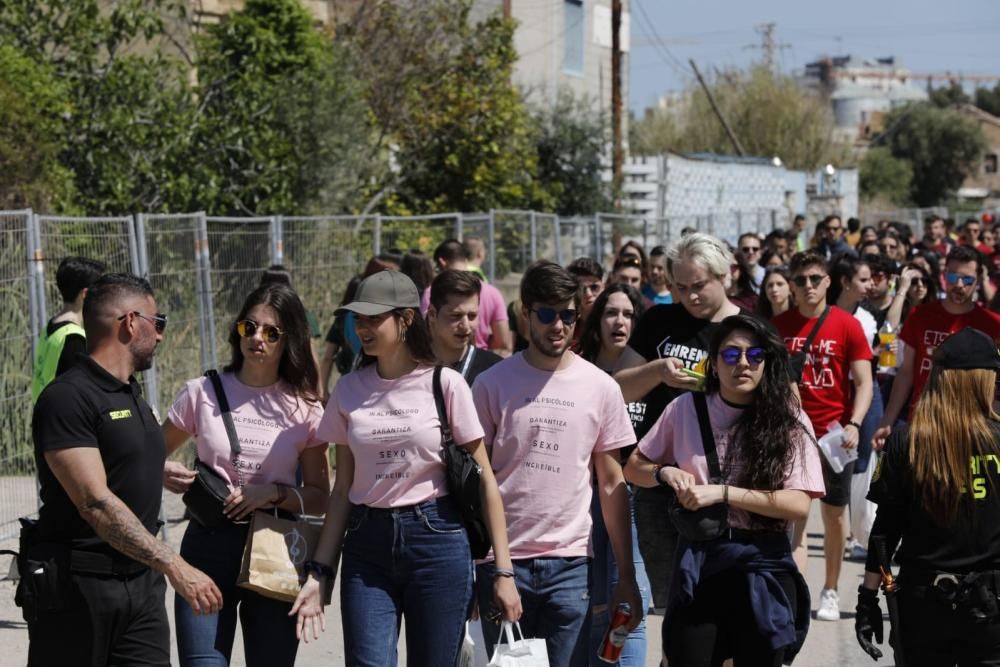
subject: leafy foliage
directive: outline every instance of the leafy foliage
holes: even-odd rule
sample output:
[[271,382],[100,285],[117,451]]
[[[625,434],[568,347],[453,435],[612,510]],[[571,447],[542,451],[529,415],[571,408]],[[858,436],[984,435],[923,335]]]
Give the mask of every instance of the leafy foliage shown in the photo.
[[983,87],[976,89],[974,101],[975,105],[981,109],[995,116],[1000,117],[1000,81],[992,89]]
[[880,195],[886,198],[893,204],[902,206],[908,203],[913,175],[911,164],[907,161],[894,157],[886,147],[876,147],[868,150],[860,163],[859,185],[861,196],[869,200]]
[[[746,72],[727,72],[709,86],[715,99],[747,154],[766,157],[777,156],[792,169],[813,169],[829,162],[840,163],[847,158],[845,149],[832,140],[833,120],[827,101],[819,96],[803,95],[798,85],[791,78],[777,77],[766,67],[758,66]],[[693,87],[687,91],[688,103],[676,112],[656,112],[632,124],[632,151],[638,154],[654,154],[666,152],[710,152],[732,155],[734,150],[723,128],[712,110],[707,97],[700,87]]]
[[936,88],[931,90],[929,94],[929,101],[936,106],[940,108],[945,108],[960,104],[965,104],[970,102],[970,98],[961,85],[957,81],[952,81],[949,85]]
[[937,108],[932,103],[912,103],[891,112],[887,117],[885,130],[878,141],[886,145],[894,158],[908,161],[913,173],[909,197],[916,206],[934,205],[944,200],[957,190],[967,175],[977,166],[986,145],[982,132],[976,123],[953,110]]

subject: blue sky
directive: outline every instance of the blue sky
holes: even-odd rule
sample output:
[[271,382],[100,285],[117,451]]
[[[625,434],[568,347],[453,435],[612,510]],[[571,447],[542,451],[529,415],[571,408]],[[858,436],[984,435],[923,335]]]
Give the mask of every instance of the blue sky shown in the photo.
[[761,49],[745,47],[761,44],[761,36],[753,30],[757,23],[776,22],[776,42],[789,45],[776,53],[775,61],[782,72],[792,73],[822,55],[855,55],[872,58],[892,55],[913,73],[952,73],[1000,75],[1000,0],[842,0],[822,2],[795,0],[627,0],[631,11],[630,106],[638,115],[664,92],[682,90],[693,78],[686,60],[693,57],[703,73],[711,72],[713,67],[746,66],[761,58]]

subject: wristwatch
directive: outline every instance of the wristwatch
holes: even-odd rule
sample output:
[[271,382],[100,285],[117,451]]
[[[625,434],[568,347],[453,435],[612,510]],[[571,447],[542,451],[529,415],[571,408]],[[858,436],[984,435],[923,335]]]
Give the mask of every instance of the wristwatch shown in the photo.
[[658,486],[668,487],[670,486],[668,482],[664,481],[660,474],[662,469],[669,466],[661,465],[657,465],[653,472],[654,479]]
[[334,570],[330,565],[324,564],[314,560],[308,560],[303,563],[303,571],[307,574],[313,574],[318,578],[332,579],[334,575]]

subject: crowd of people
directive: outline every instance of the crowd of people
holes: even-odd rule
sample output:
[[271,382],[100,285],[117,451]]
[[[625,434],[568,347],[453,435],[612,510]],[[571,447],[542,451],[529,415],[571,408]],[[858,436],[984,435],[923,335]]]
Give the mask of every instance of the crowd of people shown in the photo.
[[[170,633],[164,608],[165,576],[174,588],[176,650],[182,665],[228,665],[239,622],[248,665],[294,665],[298,642],[318,639],[325,626],[324,591],[337,580],[348,665],[395,665],[400,622],[405,616],[408,663],[451,667],[457,661],[469,619],[479,619],[489,651],[502,640],[501,621],[517,621],[524,636],[544,639],[551,666],[599,665],[599,648],[615,612],[628,606],[627,635],[618,665],[644,665],[649,653],[672,665],[781,665],[801,650],[811,620],[840,621],[841,567],[846,556],[866,562],[855,622],[861,648],[876,658],[884,635],[877,591],[894,552],[902,568],[893,648],[912,665],[993,664],[1000,655],[1000,502],[1000,419],[991,406],[1000,365],[996,234],[972,218],[954,232],[942,218],[928,218],[922,238],[896,221],[868,227],[830,215],[810,230],[803,215],[787,230],[740,235],[735,246],[693,229],[664,247],[625,242],[611,258],[579,257],[564,267],[545,259],[528,266],[510,303],[482,274],[483,241],[444,240],[430,256],[416,250],[379,254],[347,285],[321,351],[312,350],[309,315],[280,266],[267,271],[227,329],[232,358],[222,370],[184,383],[161,425],[144,402],[134,375],[148,367],[168,324],[147,281],[82,258],[66,258],[56,274],[65,307],[51,320],[37,348],[33,432],[43,505],[37,523],[26,525],[21,542],[30,571],[17,590],[30,634],[29,664],[168,664]],[[322,532],[296,601],[285,603],[235,585],[254,511],[324,516]],[[197,472],[169,456],[191,439],[198,464],[214,471],[229,487],[221,525],[190,520],[178,554],[155,538],[161,489],[184,494]],[[449,493],[441,452],[443,430],[481,467],[481,501],[492,550],[474,560],[461,512]],[[805,522],[817,498],[823,525],[823,582],[815,606],[806,583]],[[661,638],[647,636],[645,615],[663,613]],[[331,490],[330,449],[337,465]]]

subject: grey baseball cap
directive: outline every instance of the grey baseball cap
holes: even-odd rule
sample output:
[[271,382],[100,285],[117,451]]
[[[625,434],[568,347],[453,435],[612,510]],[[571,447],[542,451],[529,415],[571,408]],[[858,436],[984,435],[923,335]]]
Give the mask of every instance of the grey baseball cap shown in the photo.
[[420,308],[420,295],[413,281],[403,273],[390,270],[383,270],[368,277],[360,283],[353,300],[349,303],[337,309],[337,313],[348,311],[367,316],[379,315],[397,308]]

